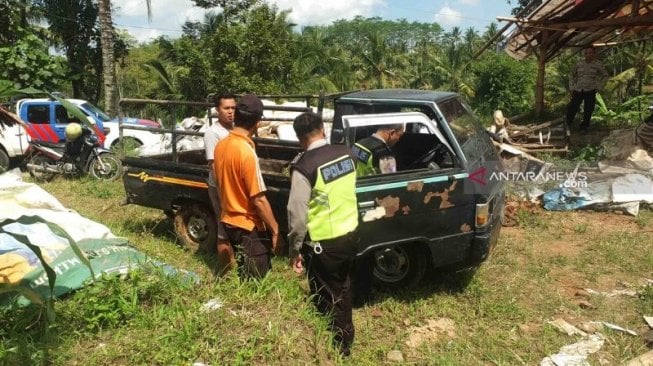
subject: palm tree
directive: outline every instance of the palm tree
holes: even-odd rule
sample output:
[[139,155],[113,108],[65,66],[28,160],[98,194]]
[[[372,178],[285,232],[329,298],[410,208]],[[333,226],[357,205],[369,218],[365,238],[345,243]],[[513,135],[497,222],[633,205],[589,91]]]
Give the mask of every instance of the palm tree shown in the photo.
[[298,92],[318,91],[333,92],[349,90],[355,88],[354,80],[350,76],[349,57],[344,49],[330,42],[329,36],[324,27],[307,27],[302,31],[302,35],[298,39],[297,55],[294,59],[293,70],[297,84]]
[[403,83],[403,75],[399,72],[406,63],[406,55],[401,55],[394,52],[388,45],[387,36],[378,31],[369,33],[365,38],[366,42],[365,48],[361,50],[359,55],[362,66],[362,83],[367,87],[379,88],[394,87]]
[[[114,42],[115,38],[111,12],[111,0],[98,0],[99,10],[98,14],[100,25],[102,57],[103,80],[105,100],[105,110],[110,115],[114,115],[117,110],[117,98],[116,63],[114,51]],[[151,0],[146,0],[147,11],[148,15],[148,20],[151,20]]]

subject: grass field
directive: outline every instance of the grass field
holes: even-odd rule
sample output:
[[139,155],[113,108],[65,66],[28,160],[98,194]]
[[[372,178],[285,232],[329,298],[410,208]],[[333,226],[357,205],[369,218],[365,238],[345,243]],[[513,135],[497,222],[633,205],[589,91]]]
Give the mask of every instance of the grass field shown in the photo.
[[[58,198],[62,203],[89,218],[109,226],[116,235],[126,237],[137,248],[156,259],[196,273],[202,280],[196,285],[165,276],[155,269],[143,269],[125,278],[107,278],[56,302],[56,320],[49,324],[36,306],[3,312],[0,318],[0,365],[190,365],[195,362],[211,365],[294,365],[317,364],[373,365],[394,363],[387,356],[390,351],[400,351],[406,365],[537,365],[544,357],[581,338],[560,332],[547,322],[560,318],[578,327],[589,321],[605,321],[638,332],[637,336],[608,329],[600,330],[605,339],[602,349],[588,357],[592,365],[618,365],[647,351],[643,335],[648,329],[641,315],[653,316],[653,287],[647,280],[653,279],[653,212],[645,210],[637,217],[595,212],[554,213],[539,210],[519,212],[520,226],[504,229],[492,255],[474,274],[432,273],[419,289],[387,292],[375,290],[373,302],[353,311],[356,335],[351,357],[342,360],[331,346],[325,320],[316,313],[308,301],[306,281],[292,273],[284,258],[275,258],[273,271],[262,281],[241,283],[236,277],[216,278],[214,259],[190,254],[179,246],[172,231],[172,225],[162,212],[134,206],[120,206],[124,193],[120,183],[59,179],[41,186]],[[214,310],[202,312],[202,305],[214,298],[221,306]],[[637,295],[607,296],[617,289],[635,290]]]

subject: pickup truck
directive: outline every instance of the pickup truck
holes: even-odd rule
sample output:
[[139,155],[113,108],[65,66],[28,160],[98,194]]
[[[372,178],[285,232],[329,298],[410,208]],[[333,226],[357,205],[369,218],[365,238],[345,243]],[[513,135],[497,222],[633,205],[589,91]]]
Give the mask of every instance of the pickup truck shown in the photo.
[[[11,159],[18,159],[24,155],[28,146],[28,140],[34,140],[55,143],[65,140],[64,131],[66,126],[72,122],[80,122],[77,118],[69,113],[60,102],[55,99],[43,98],[20,99],[15,106],[15,114],[27,124],[25,129],[19,125],[13,125],[0,134],[0,168],[8,168]],[[87,116],[94,126],[94,131],[107,149],[113,147],[120,142],[119,129],[119,122],[117,118],[112,119],[99,108],[84,100],[76,99],[66,99],[77,107]],[[134,147],[142,145],[150,145],[158,143],[160,136],[152,132],[132,129],[123,129],[123,139],[132,139]],[[123,124],[129,126],[160,127],[159,123],[147,120],[132,118],[123,118]]]
[[[485,181],[484,176],[499,168],[497,154],[487,134],[468,107],[456,93],[399,89],[384,89],[345,93],[334,98],[334,117],[331,128],[330,143],[352,146],[356,141],[373,133],[381,125],[403,123],[406,127],[405,133],[394,148],[397,172],[359,177],[357,184],[361,244],[357,255],[375,257],[374,277],[377,283],[393,287],[406,287],[419,283],[429,267],[455,270],[475,267],[487,258],[499,235],[504,202],[504,184],[497,180]],[[214,247],[216,232],[215,219],[209,203],[206,180],[208,173],[203,151],[180,152],[172,160],[170,154],[144,158],[124,157],[125,172],[123,179],[126,195],[125,202],[163,210],[173,219],[175,231],[181,242],[192,249]],[[281,227],[287,227],[286,208],[290,185],[288,164],[301,150],[297,142],[254,137],[270,203]]]

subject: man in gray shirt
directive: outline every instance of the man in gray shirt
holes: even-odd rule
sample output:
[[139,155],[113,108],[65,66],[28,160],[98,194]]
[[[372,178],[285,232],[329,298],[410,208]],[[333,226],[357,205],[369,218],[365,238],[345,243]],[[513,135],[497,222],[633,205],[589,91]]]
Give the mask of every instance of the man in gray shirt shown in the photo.
[[232,94],[219,94],[215,100],[215,109],[217,113],[217,122],[214,122],[205,132],[203,137],[206,157],[209,169],[208,188],[209,195],[214,212],[218,223],[217,244],[217,250],[220,269],[219,268],[220,275],[225,273],[234,265],[234,255],[233,250],[228,240],[223,225],[219,222],[220,212],[220,204],[217,189],[217,185],[213,169],[214,153],[215,147],[219,141],[227,137],[233,127],[236,104],[235,96]]
[[595,51],[593,47],[586,47],[584,50],[584,59],[575,64],[572,69],[569,80],[569,87],[571,94],[571,100],[567,107],[566,120],[567,125],[571,126],[582,102],[584,105],[583,121],[580,127],[582,131],[587,131],[590,123],[591,117],[595,107],[597,90],[602,89],[608,79],[608,74],[601,62],[595,59]]

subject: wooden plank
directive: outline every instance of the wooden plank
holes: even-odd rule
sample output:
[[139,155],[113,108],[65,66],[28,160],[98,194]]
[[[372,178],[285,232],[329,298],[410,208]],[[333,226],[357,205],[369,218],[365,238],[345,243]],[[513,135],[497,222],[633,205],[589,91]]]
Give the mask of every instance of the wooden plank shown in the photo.
[[537,131],[541,129],[554,126],[563,123],[563,119],[564,118],[560,117],[556,119],[551,121],[550,121],[537,125],[518,131],[513,134],[509,134],[511,138],[529,134],[529,133]]
[[522,149],[531,154],[536,153],[565,153],[569,152],[568,148],[566,147],[564,148],[557,148],[537,149]]
[[651,350],[635,358],[628,361],[625,365],[626,366],[652,366],[653,364],[653,350]]
[[531,149],[549,148],[553,148],[560,147],[553,144],[539,144],[529,143],[531,144],[525,143],[527,144],[513,144],[514,146],[522,148]]
[[553,22],[549,23],[543,22],[542,25],[548,29],[558,29],[562,30],[567,29],[584,29],[592,27],[602,27],[641,26],[649,26],[653,24],[653,14],[648,14],[632,17],[622,17],[606,19],[601,19],[582,21],[563,23],[555,23]]

